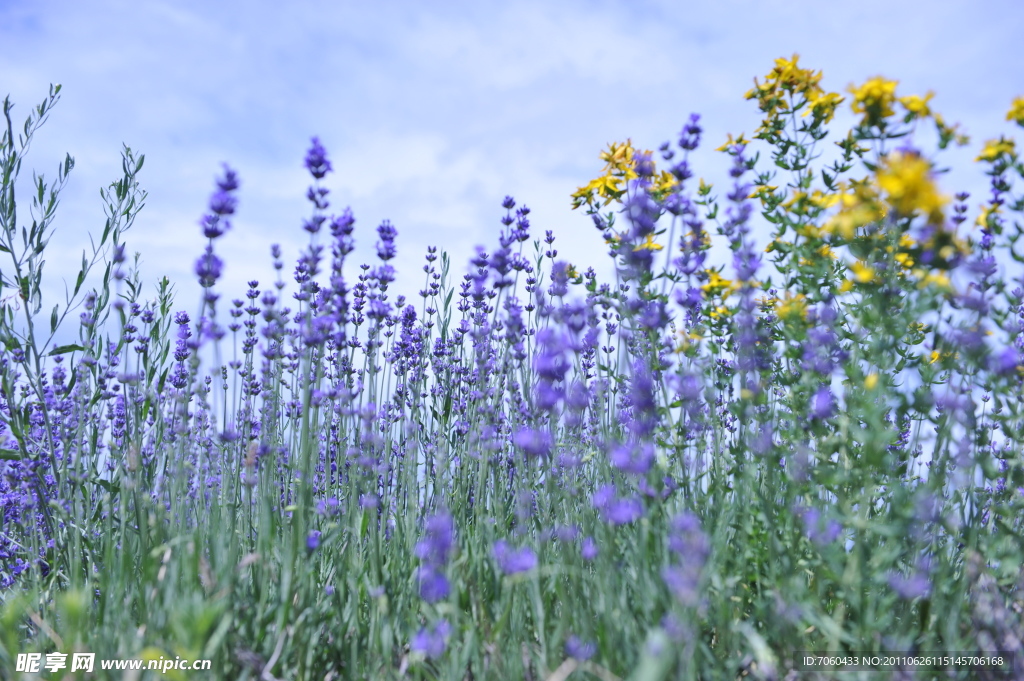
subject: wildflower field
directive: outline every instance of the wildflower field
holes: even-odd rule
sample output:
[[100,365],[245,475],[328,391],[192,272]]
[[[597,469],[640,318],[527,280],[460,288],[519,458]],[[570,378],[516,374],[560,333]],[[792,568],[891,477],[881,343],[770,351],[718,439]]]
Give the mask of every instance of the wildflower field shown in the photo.
[[[244,174],[224,166],[198,227],[209,240],[193,268],[205,294],[200,301],[174,300],[172,282],[144,283],[124,241],[147,197],[139,180],[145,158],[125,147],[122,177],[102,193],[108,218],[76,273],[43,272],[60,192],[74,164],[69,155],[55,180],[33,179],[27,199],[14,191],[28,145],[60,96],[57,85],[22,125],[6,100],[0,163],[0,678],[611,680],[1024,678],[1024,243],[1021,155],[1006,133],[982,144],[975,169],[989,178],[990,194],[972,198],[941,182],[942,151],[969,140],[931,108],[931,95],[908,94],[881,76],[833,93],[795,57],[778,60],[745,97],[764,117],[750,140],[732,137],[718,150],[732,158],[728,178],[700,178],[689,157],[703,140],[698,114],[655,153],[616,141],[601,153],[593,178],[568,198],[614,260],[615,281],[601,281],[593,268],[559,259],[554,233],[536,228],[520,199],[495,197],[494,237],[463,266],[437,246],[427,250],[421,291],[392,291],[398,231],[390,222],[360,229],[353,211],[330,205],[330,155],[315,137],[308,151],[308,243],[294,267],[272,251],[278,281],[250,281],[248,291],[221,291],[218,243],[245,197]],[[77,652],[108,658],[211,661],[210,671],[73,671],[69,665],[18,671],[17,656]],[[900,654],[903,661],[854,672],[806,663],[812,655]],[[998,655],[1001,665],[958,661],[906,663],[906,657]],[[356,238],[377,242],[375,263],[348,262]],[[67,281],[66,299],[43,300],[43,276]],[[993,127],[1024,124],[1024,96]],[[857,117],[851,130],[829,130],[838,107]]]

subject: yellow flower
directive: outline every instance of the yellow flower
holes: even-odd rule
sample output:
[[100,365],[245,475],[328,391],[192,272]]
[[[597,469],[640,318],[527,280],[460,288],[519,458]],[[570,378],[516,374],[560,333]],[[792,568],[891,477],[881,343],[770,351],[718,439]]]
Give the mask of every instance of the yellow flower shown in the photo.
[[852,85],[847,89],[854,97],[852,108],[853,112],[863,114],[862,124],[873,125],[894,114],[893,105],[896,99],[895,92],[898,81],[890,81],[878,76],[869,80],[859,87]]
[[1001,136],[998,140],[993,139],[986,142],[981,154],[974,160],[979,161],[986,161],[993,162],[999,159],[1002,154],[1012,155],[1015,151],[1015,141],[1011,138],[1006,138]]
[[663,170],[660,175],[653,178],[652,191],[656,193],[672,191],[678,184],[678,182],[673,174],[666,170]]
[[626,143],[610,143],[608,151],[600,152],[600,159],[606,162],[605,172],[609,172],[613,170],[624,172],[627,167],[633,164],[634,149],[631,144],[631,139],[627,139]]
[[806,297],[802,294],[793,295],[786,291],[784,299],[778,304],[777,313],[780,319],[786,320],[799,318],[805,320],[808,314]]
[[917,117],[928,117],[932,113],[927,103],[934,97],[934,92],[929,91],[924,97],[917,95],[912,95],[900,97],[899,101],[907,111]]
[[872,373],[865,377],[864,385],[867,390],[874,390],[878,383],[878,378],[879,378],[877,373]]
[[700,287],[709,295],[714,295],[721,292],[725,294],[723,297],[727,297],[731,293],[739,288],[740,283],[723,278],[718,271],[710,270],[706,270],[709,280]]
[[949,201],[948,197],[941,195],[932,177],[931,164],[919,155],[911,152],[892,152],[883,158],[883,162],[876,172],[877,185],[887,193],[888,203],[904,216],[919,212],[927,216],[932,224],[941,224],[944,218],[942,208]]
[[837,203],[840,198],[838,194],[834,193],[824,193],[820,190],[814,190],[810,198],[810,202],[817,207],[826,209],[831,207]]
[[761,198],[763,202],[769,196],[779,188],[777,186],[761,185],[754,190],[748,197],[750,199]]
[[798,66],[799,55],[794,53],[791,59],[778,58],[772,71],[766,76],[766,80],[785,90],[792,92],[804,93],[820,91],[818,84],[822,76],[821,71],[815,72],[809,69],[803,69]]
[[852,239],[857,228],[884,219],[888,213],[887,207],[879,201],[878,190],[871,182],[869,178],[852,181],[848,187],[845,183],[841,186],[839,193],[834,202],[838,202],[841,211],[828,220],[822,227],[822,231],[834,235],[838,235],[847,240]]
[[850,266],[850,270],[852,271],[857,282],[864,283],[870,283],[874,278],[876,273],[874,268],[861,261],[858,260]]
[[994,205],[981,205],[981,212],[975,223],[980,227],[984,227],[988,226],[990,216],[996,215],[1001,212],[1000,206]]
[[913,258],[909,254],[905,253],[897,253],[894,257],[897,262],[903,267],[908,269],[914,266],[914,262]]
[[742,134],[734,140],[733,136],[729,133],[727,133],[727,142],[714,150],[720,152],[729,150],[735,145],[746,146],[749,142],[745,140]]
[[919,269],[913,271],[919,278],[918,288],[924,288],[930,285],[933,285],[940,289],[948,291],[952,290],[951,282],[948,276],[941,272],[935,272],[925,273]]
[[1024,128],[1024,96],[1018,96],[1013,101],[1010,109],[1006,117],[1006,120],[1015,122]]
[[808,101],[812,104],[811,109],[804,113],[803,117],[813,113],[815,119],[828,123],[833,119],[836,107],[846,100],[837,93],[824,93],[819,91],[815,91],[808,94]]
[[642,251],[643,250],[658,251],[663,250],[663,246],[654,242],[654,234],[648,234],[644,242],[633,248],[634,252]]
[[826,257],[834,260],[837,259],[837,255],[832,249],[831,247],[826,244],[817,249],[817,254],[822,257]]
[[698,194],[701,196],[707,196],[712,189],[713,185],[706,183],[704,179],[700,177],[699,181]]
[[855,284],[850,280],[844,280],[842,284],[840,285],[839,289],[841,293],[846,293],[852,290]]

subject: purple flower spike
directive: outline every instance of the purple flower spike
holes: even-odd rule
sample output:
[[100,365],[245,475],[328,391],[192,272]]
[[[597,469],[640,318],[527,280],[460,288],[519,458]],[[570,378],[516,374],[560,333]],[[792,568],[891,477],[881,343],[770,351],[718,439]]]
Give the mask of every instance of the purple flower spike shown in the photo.
[[581,550],[581,557],[588,562],[594,560],[598,554],[598,548],[596,543],[592,537],[585,537],[582,543]]
[[836,406],[834,397],[830,389],[826,386],[821,386],[816,392],[812,398],[810,412],[814,419],[823,420],[830,418],[834,414]]
[[425,538],[416,544],[415,551],[416,555],[422,560],[434,563],[446,563],[453,545],[454,533],[453,518],[446,509],[441,509],[437,514],[427,519],[425,523]]
[[195,266],[195,272],[202,287],[209,288],[213,286],[220,277],[222,272],[223,263],[213,252],[212,246],[207,246],[205,254],[198,259]]
[[511,575],[531,570],[537,566],[537,556],[528,546],[517,550],[511,547],[504,540],[500,540],[493,545],[493,554],[503,572],[507,575]]
[[305,166],[315,179],[322,179],[327,173],[332,171],[332,167],[326,155],[326,150],[321,144],[318,137],[313,137],[311,146],[305,159]]
[[217,187],[223,192],[230,192],[236,190],[240,186],[237,173],[226,164],[223,164],[224,172],[223,177],[217,180]]
[[596,645],[591,641],[584,641],[575,635],[570,635],[565,644],[565,651],[566,655],[579,661],[588,661],[596,652]]
[[426,566],[420,568],[417,574],[420,591],[420,597],[428,603],[436,603],[447,598],[450,592],[450,584],[444,573],[440,570],[432,566]]
[[423,628],[414,636],[410,644],[411,651],[424,653],[428,658],[438,658],[445,652],[447,645],[447,639],[451,631],[451,625],[445,620],[440,620],[431,629]]
[[320,530],[314,530],[308,534],[306,541],[307,552],[312,553],[316,551],[320,546],[321,534]]

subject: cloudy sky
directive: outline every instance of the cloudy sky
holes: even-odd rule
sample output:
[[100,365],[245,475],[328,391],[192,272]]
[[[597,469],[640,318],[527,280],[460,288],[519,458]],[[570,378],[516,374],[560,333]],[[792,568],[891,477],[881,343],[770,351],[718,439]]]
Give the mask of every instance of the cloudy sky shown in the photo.
[[506,193],[531,207],[534,230],[554,230],[561,255],[582,266],[605,261],[601,239],[583,213],[570,211],[569,194],[597,174],[602,147],[628,137],[646,149],[675,138],[690,111],[703,114],[706,149],[695,158],[697,175],[724,184],[726,159],[710,151],[731,133],[751,132],[760,122],[756,106],[742,96],[777,57],[800,53],[802,64],[824,71],[825,89],[837,90],[879,74],[900,80],[899,94],[937,92],[932,107],[972,136],[971,147],[942,157],[955,170],[942,182],[949,193],[965,189],[984,194],[984,176],[964,171],[985,139],[1010,130],[1003,118],[1013,97],[1024,93],[1024,74],[1015,45],[1024,33],[1024,6],[1013,0],[931,0],[927,2],[790,0],[481,2],[262,2],[0,0],[0,96],[10,93],[18,123],[45,97],[50,82],[63,84],[61,100],[34,144],[27,166],[52,176],[67,151],[77,163],[61,204],[48,262],[52,290],[61,290],[60,276],[72,277],[89,234],[104,225],[98,189],[119,178],[121,143],[147,155],[141,180],[150,197],[128,239],[129,251],[141,252],[146,283],[167,274],[180,290],[178,307],[194,310],[199,296],[191,270],[204,242],[197,225],[222,162],[231,163],[242,179],[236,227],[217,246],[227,263],[223,291],[231,298],[241,293],[248,278],[270,279],[269,247],[279,242],[292,259],[307,238],[300,225],[309,212],[302,160],[312,135],[321,137],[336,171],[328,177],[333,211],[350,205],[357,219],[358,257],[368,259],[379,221],[389,218],[399,230],[398,293],[414,294],[421,285],[422,255],[429,244],[450,251],[458,275],[477,244],[494,245]]

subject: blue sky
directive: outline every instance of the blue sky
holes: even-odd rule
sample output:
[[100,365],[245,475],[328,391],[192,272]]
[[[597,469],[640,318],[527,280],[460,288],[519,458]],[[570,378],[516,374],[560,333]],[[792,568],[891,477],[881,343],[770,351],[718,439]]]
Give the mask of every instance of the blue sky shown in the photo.
[[1024,93],[1024,69],[1014,45],[1024,33],[1024,5],[1013,1],[827,2],[820,0],[680,2],[645,0],[610,2],[226,2],[0,0],[0,96],[10,93],[18,122],[45,97],[49,83],[63,84],[62,99],[35,143],[27,165],[52,177],[66,151],[77,159],[70,186],[64,193],[47,262],[52,291],[61,291],[60,276],[72,277],[89,234],[104,225],[98,189],[119,177],[121,143],[147,155],[141,178],[150,200],[127,239],[129,251],[141,252],[147,292],[165,274],[180,290],[177,307],[194,310],[199,298],[191,267],[205,243],[197,225],[222,162],[230,162],[242,179],[236,226],[217,245],[227,265],[221,289],[228,298],[242,294],[246,279],[270,280],[269,244],[280,242],[291,259],[306,241],[301,221],[309,213],[304,194],[310,180],[301,163],[312,135],[321,137],[336,171],[328,177],[333,211],[350,205],[356,217],[359,260],[370,258],[376,224],[389,218],[399,230],[396,293],[414,294],[421,286],[422,255],[429,244],[448,250],[460,275],[476,244],[494,245],[506,193],[531,207],[535,233],[554,230],[560,255],[581,266],[607,262],[599,235],[584,215],[570,210],[569,194],[599,171],[598,152],[608,143],[626,138],[647,149],[674,138],[691,111],[701,112],[707,135],[695,167],[697,175],[724,184],[726,158],[711,151],[731,133],[750,132],[759,125],[758,111],[742,96],[778,57],[798,52],[804,65],[823,70],[825,89],[837,90],[879,74],[900,80],[899,94],[937,92],[932,107],[972,136],[971,146],[942,157],[955,171],[942,181],[947,193],[970,189],[974,205],[985,191],[984,175],[965,171],[984,140],[1011,130],[1003,118],[1013,97]]

